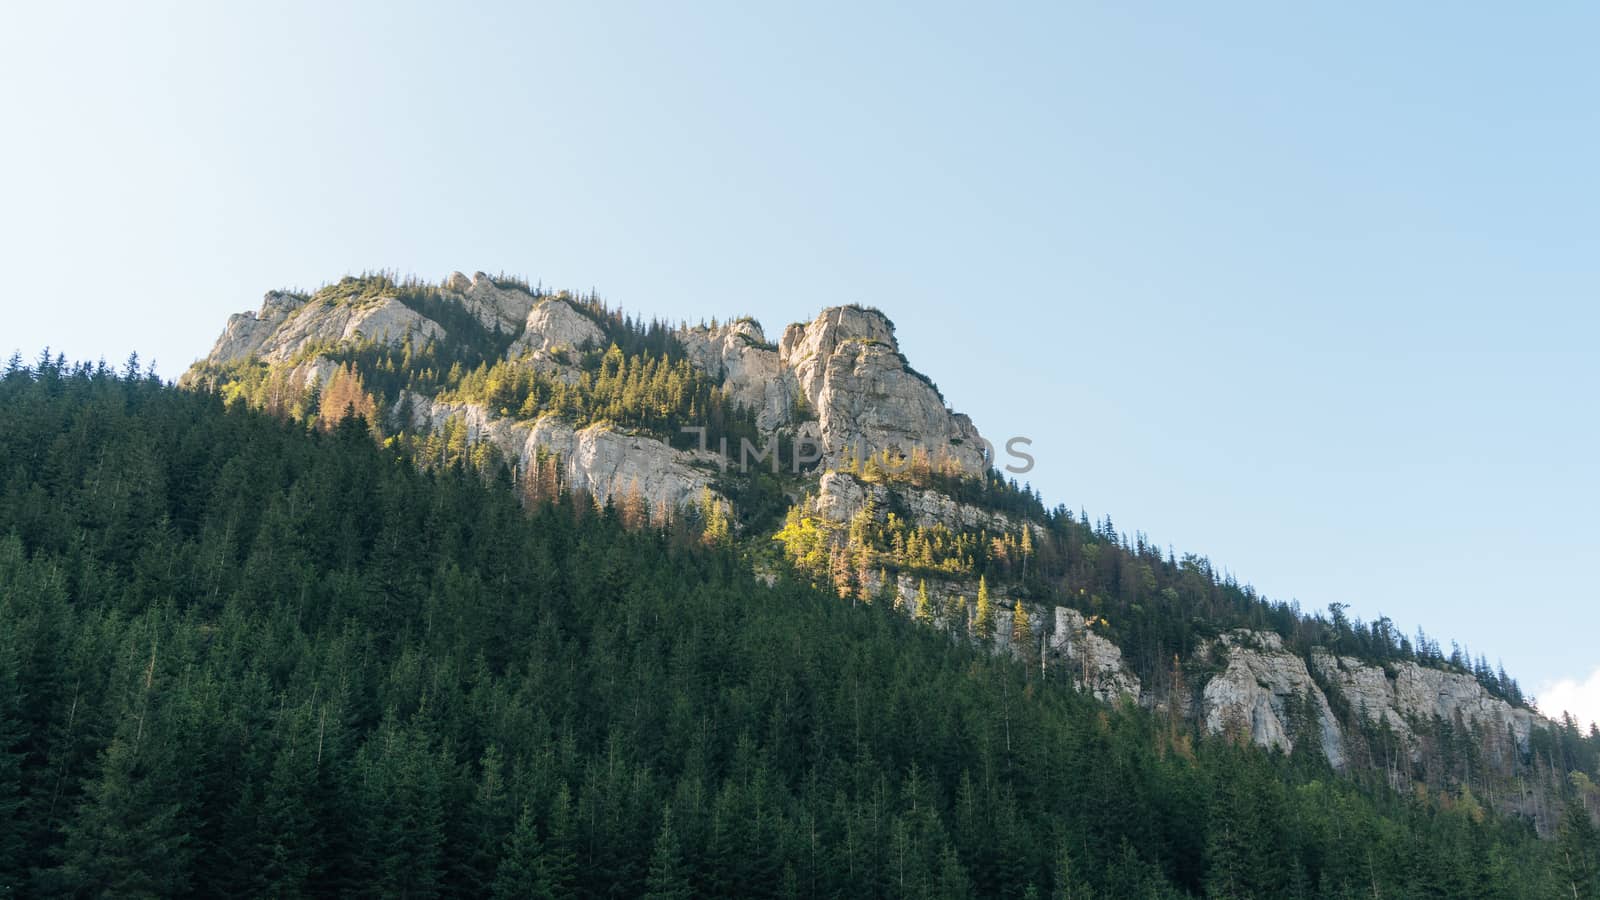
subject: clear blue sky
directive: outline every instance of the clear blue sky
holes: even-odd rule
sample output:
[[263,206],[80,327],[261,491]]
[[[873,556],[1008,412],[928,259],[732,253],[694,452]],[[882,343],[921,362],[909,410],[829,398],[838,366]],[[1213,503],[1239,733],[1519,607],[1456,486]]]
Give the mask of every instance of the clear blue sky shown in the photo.
[[136,348],[170,377],[207,350],[229,313],[255,306],[269,287],[312,287],[348,272],[385,267],[438,279],[453,269],[517,272],[556,287],[593,288],[628,309],[680,319],[753,313],[773,332],[832,303],[874,303],[896,319],[907,355],[990,435],[1033,437],[1043,495],[1212,558],[1270,595],[1317,608],[1338,600],[1501,658],[1531,691],[1599,668],[1600,353],[1600,69],[1593,61],[1600,16],[1591,4],[1342,4],[1317,12],[1275,4],[1197,4],[1156,16],[1122,4],[931,8],[914,15],[847,4],[575,4],[562,8],[478,5],[467,11],[384,4],[10,4],[0,16],[0,237],[6,280],[0,347],[118,360]]

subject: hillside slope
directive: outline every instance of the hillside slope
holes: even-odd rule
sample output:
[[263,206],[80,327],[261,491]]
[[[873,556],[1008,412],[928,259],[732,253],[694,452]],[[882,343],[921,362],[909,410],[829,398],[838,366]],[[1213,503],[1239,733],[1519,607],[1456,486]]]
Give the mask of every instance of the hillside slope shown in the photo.
[[1193,734],[1177,719],[1063,690],[1066,679],[917,625],[884,604],[848,605],[789,576],[765,585],[730,548],[705,547],[701,528],[626,528],[616,506],[599,511],[575,493],[527,511],[510,490],[456,467],[426,471],[371,441],[367,426],[351,416],[322,433],[137,376],[45,362],[31,369],[13,365],[0,390],[0,768],[0,891],[91,896],[348,895],[463,896],[1072,896],[1565,896],[1600,850],[1576,803],[1557,842],[1466,800],[1442,802],[1335,777],[1317,754],[1273,755]]
[[786,328],[774,344],[754,320],[695,326],[635,322],[593,298],[531,290],[525,283],[456,273],[437,286],[379,276],[350,277],[310,295],[269,293],[260,312],[234,315],[209,356],[184,381],[299,421],[334,421],[348,409],[366,416],[378,436],[426,465],[463,464],[508,478],[535,502],[575,488],[622,509],[626,521],[710,523],[764,572],[794,571],[854,602],[881,603],[935,628],[1033,663],[1107,702],[1126,700],[1286,753],[1311,748],[1337,770],[1378,774],[1394,787],[1476,795],[1496,807],[1528,816],[1546,833],[1555,823],[1578,735],[1571,723],[1553,723],[1531,710],[1513,678],[1457,647],[1447,653],[1428,635],[1401,636],[1387,620],[1364,624],[1274,603],[1218,573],[1204,556],[1163,554],[1151,541],[1044,502],[995,468],[1020,461],[993,451],[968,418],[947,408],[936,387],[900,354],[891,320],[873,308],[834,307]]

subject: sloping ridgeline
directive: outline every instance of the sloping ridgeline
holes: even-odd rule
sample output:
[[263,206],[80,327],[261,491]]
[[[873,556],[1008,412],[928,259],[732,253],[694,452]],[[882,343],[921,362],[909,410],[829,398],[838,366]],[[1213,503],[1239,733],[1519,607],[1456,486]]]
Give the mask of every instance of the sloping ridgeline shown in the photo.
[[457,467],[423,472],[351,421],[323,433],[140,376],[43,360],[0,379],[0,894],[94,895],[718,896],[1570,896],[1600,851],[1575,817],[1556,842],[1539,841],[1528,826],[1465,803],[1441,804],[1333,777],[1316,758],[1275,755],[1198,735],[1179,720],[1041,685],[1032,667],[961,644],[877,605],[855,607],[787,578],[764,586],[730,552],[704,548],[685,530],[623,529],[614,514],[563,501],[524,511],[512,492]]

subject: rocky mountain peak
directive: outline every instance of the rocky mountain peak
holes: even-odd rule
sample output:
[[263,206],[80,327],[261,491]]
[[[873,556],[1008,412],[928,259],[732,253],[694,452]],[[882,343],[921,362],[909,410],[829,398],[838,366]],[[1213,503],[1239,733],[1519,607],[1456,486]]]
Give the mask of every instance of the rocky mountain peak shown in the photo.
[[530,292],[515,285],[503,287],[483,272],[477,272],[469,279],[460,272],[453,272],[441,286],[445,292],[458,295],[463,305],[488,329],[514,334],[523,328],[537,300]]
[[[968,418],[949,409],[933,383],[910,367],[883,312],[858,306],[832,307],[784,329],[776,345],[750,317],[663,332],[642,328],[594,303],[530,290],[524,282],[456,271],[436,286],[372,276],[344,279],[311,294],[267,293],[258,311],[236,314],[189,380],[273,409],[300,408],[321,419],[333,414],[319,393],[366,398],[383,432],[412,446],[420,460],[481,459],[504,465],[520,486],[543,497],[570,488],[663,518],[708,515],[708,504],[733,515],[732,531],[780,541],[797,570],[831,582],[842,596],[891,598],[895,607],[956,634],[978,634],[976,597],[989,593],[985,640],[996,650],[1034,662],[1106,702],[1123,700],[1191,716],[1202,730],[1289,752],[1318,751],[1335,770],[1372,758],[1367,732],[1381,727],[1394,758],[1423,774],[1440,727],[1472,731],[1497,760],[1532,752],[1534,732],[1552,724],[1469,673],[1402,659],[1362,658],[1268,630],[1222,628],[1191,646],[1177,676],[1118,633],[1115,606],[1091,591],[1051,595],[1034,578],[1062,524],[1051,522],[1042,507],[992,481],[986,442]],[[752,477],[734,468],[745,442],[788,448],[808,462]],[[1094,553],[1125,554],[1152,585],[1163,563],[1098,535]],[[620,368],[603,356],[614,341],[627,358]],[[703,443],[685,437],[683,429],[702,430]]]
[[521,334],[508,350],[507,358],[514,359],[526,353],[548,353],[561,348],[580,349],[605,346],[605,334],[590,318],[582,314],[561,296],[539,298],[526,313]]
[[932,382],[910,368],[900,352],[890,320],[881,311],[855,306],[827,308],[809,323],[788,326],[778,348],[779,363],[792,374],[807,405],[816,413],[823,449],[831,462],[886,453],[893,457],[924,456],[933,467],[952,469],[964,475],[981,475],[989,466],[982,438],[968,418],[949,410]]
[[842,343],[856,341],[887,346],[889,350],[897,353],[899,349],[896,341],[892,322],[879,310],[852,305],[832,307],[822,310],[810,323],[793,323],[786,328],[779,345],[779,354],[787,366],[799,366],[809,359],[829,356]]

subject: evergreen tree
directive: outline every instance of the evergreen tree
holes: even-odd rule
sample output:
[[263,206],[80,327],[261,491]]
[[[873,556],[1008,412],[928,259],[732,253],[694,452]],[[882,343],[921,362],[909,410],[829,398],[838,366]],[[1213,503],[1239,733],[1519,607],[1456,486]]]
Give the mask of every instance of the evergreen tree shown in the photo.
[[[527,506],[505,484],[463,467],[418,471],[411,444],[376,444],[359,420],[332,431],[286,424],[236,404],[49,358],[0,380],[0,878],[10,891],[53,896],[624,894],[800,895],[1069,896],[1324,895],[1568,896],[1587,885],[1593,828],[1574,818],[1549,841],[1495,808],[1508,793],[1554,807],[1554,772],[1596,770],[1600,737],[1566,725],[1502,739],[1503,773],[1462,723],[1451,721],[1453,762],[1413,773],[1401,740],[1359,733],[1367,714],[1328,694],[1346,729],[1351,775],[1214,738],[1133,704],[1111,708],[1053,684],[1025,684],[1017,660],[858,608],[794,579],[758,580],[734,546],[705,546],[692,513],[678,529],[635,529],[557,487]],[[1145,683],[1183,683],[1183,651],[1233,615],[1303,651],[1328,625],[1259,601],[1200,557],[1160,558],[1141,534],[1127,551],[1083,529],[1062,511],[1040,518],[1029,590],[1071,584],[1074,604],[1129,653],[1173,666]],[[1007,540],[895,526],[951,577],[1004,573],[1015,550]],[[500,397],[517,388],[490,359],[466,361],[455,376]],[[658,378],[619,336],[624,362],[606,373],[623,391]],[[795,535],[826,551],[838,535],[809,508],[794,515]],[[1312,701],[1292,698],[1295,744],[1314,756]],[[1362,769],[1360,759],[1383,752],[1395,783],[1426,788],[1403,796]],[[1349,623],[1350,654],[1372,654],[1385,629]],[[386,364],[361,370],[368,392],[384,397]],[[953,596],[941,615],[965,629],[967,603]],[[1570,782],[1593,802],[1593,777]],[[454,361],[428,362],[437,381]]]
[[158,749],[155,739],[136,740],[125,734],[112,741],[102,760],[99,776],[88,786],[81,809],[67,828],[60,868],[45,877],[50,889],[77,895],[132,897],[168,897],[182,894],[187,888],[192,836],[186,831],[181,796],[174,779],[178,770],[176,762]]
[[12,896],[20,891],[25,872],[22,864],[26,842],[25,819],[23,814],[21,746],[25,738],[19,671],[21,654],[14,631],[0,636],[0,897]]
[[1013,614],[1011,639],[1014,646],[1026,656],[1031,657],[1034,649],[1034,637],[1028,613],[1019,599],[1014,605]]
[[986,577],[980,577],[975,616],[973,626],[975,635],[982,641],[988,641],[993,638],[995,631],[995,616],[991,601]]
[[530,808],[525,806],[506,842],[492,885],[492,896],[500,900],[553,900],[559,896],[538,835],[537,825]]
[[566,783],[561,782],[551,800],[546,843],[542,851],[546,878],[556,896],[568,896],[572,892],[577,876],[576,847],[576,836],[572,815],[572,799]]
[[1563,814],[1557,832],[1556,870],[1563,897],[1568,894],[1577,900],[1595,900],[1600,897],[1600,833],[1580,801],[1569,804]]
[[927,589],[926,579],[919,581],[916,597],[915,612],[915,619],[919,622],[925,624],[932,624],[934,616]]
[[692,895],[676,834],[672,826],[671,812],[669,807],[664,814],[661,828],[658,833],[651,853],[646,892],[643,896],[649,900],[684,900]]
[[963,596],[952,593],[946,601],[944,615],[947,627],[952,633],[963,636],[967,634],[968,628],[968,603]]

